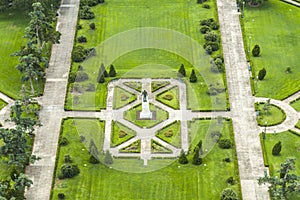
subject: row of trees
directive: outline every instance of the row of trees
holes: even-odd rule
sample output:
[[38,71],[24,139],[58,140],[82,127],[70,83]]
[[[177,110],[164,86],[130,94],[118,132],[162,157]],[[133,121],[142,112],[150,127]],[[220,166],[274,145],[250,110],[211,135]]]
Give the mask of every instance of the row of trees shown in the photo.
[[10,129],[2,128],[0,130],[0,139],[4,142],[0,149],[0,156],[3,162],[7,163],[10,172],[10,176],[5,180],[1,180],[0,185],[0,197],[7,199],[15,199],[19,200],[24,199],[24,192],[25,188],[31,186],[32,182],[24,173],[26,165],[30,163],[34,163],[38,158],[30,153],[32,148],[29,141],[33,139],[34,127],[40,124],[38,117],[37,111],[35,108],[36,102],[26,96],[21,100],[17,100],[11,108],[11,121],[15,123],[15,127]]
[[[178,73],[179,77],[186,77],[187,73],[186,75],[186,71],[184,65],[185,64],[181,64],[180,69],[179,67]],[[197,82],[197,77],[194,69],[192,69],[192,71],[190,75],[189,80],[192,84],[193,83]]]
[[45,10],[40,2],[37,2],[32,4],[33,11],[29,13],[30,20],[29,24],[25,29],[25,34],[24,36],[27,40],[27,44],[21,47],[19,51],[12,54],[19,57],[19,63],[16,67],[22,75],[21,80],[25,83],[29,82],[32,94],[35,94],[34,81],[38,84],[39,82],[44,80],[45,73],[44,72],[44,68],[48,66],[50,52],[50,48],[45,44],[52,44],[59,43],[60,35],[61,35],[53,26],[55,18],[53,15],[48,15],[44,14],[50,12],[45,12]]

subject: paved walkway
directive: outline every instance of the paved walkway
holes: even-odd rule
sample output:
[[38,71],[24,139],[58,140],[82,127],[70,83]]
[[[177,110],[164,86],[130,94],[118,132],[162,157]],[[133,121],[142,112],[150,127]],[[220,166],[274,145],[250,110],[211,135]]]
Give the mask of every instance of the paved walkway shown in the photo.
[[281,0],[288,3],[289,3],[298,7],[300,7],[300,3],[296,1],[290,0]]
[[266,200],[270,198],[266,186],[260,186],[256,183],[258,178],[264,175],[264,170],[268,170],[264,166],[262,151],[259,136],[260,130],[257,125],[255,117],[254,104],[254,98],[252,95],[246,58],[244,50],[242,34],[235,0],[217,0],[217,5],[224,56],[228,86],[229,96],[233,121],[233,125],[235,136],[236,148],[238,160],[242,194],[243,200]]
[[8,121],[7,119],[10,119],[10,108],[14,103],[15,101],[3,93],[0,92],[0,99],[1,99],[7,103],[7,105],[5,107],[1,109],[0,114],[0,122],[4,127],[9,128],[15,125],[14,124],[14,123]]
[[60,15],[58,18],[58,25],[57,29],[61,34],[60,44],[56,44],[52,46],[52,51],[49,66],[46,71],[46,78],[45,91],[41,101],[42,107],[40,113],[40,119],[43,126],[37,130],[32,153],[42,158],[33,165],[30,165],[26,170],[27,175],[33,180],[33,185],[26,193],[26,198],[32,200],[49,200],[51,190],[53,173],[55,164],[58,139],[60,132],[60,127],[64,109],[64,102],[66,91],[67,80],[70,67],[71,53],[72,51],[79,5],[79,0],[68,0],[65,4],[63,0],[62,4],[66,6],[60,9]]

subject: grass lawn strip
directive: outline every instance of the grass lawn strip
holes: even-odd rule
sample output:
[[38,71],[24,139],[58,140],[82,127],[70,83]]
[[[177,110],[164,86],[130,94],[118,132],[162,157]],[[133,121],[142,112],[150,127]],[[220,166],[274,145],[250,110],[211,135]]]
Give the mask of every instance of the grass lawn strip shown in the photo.
[[[113,169],[117,166],[129,168],[132,168],[135,173],[129,173],[115,170],[108,167],[102,164],[93,165],[88,162],[89,156],[88,151],[82,151],[85,146],[81,143],[76,129],[72,127],[69,121],[65,121],[63,128],[62,135],[68,138],[69,142],[69,146],[58,152],[57,169],[61,166],[64,154],[69,154],[73,160],[80,167],[80,174],[72,179],[66,179],[62,180],[54,179],[55,182],[53,186],[52,200],[57,199],[57,193],[64,193],[68,199],[154,199],[158,200],[169,199],[219,199],[221,191],[228,187],[234,188],[240,198],[241,196],[237,168],[237,160],[233,149],[223,150],[216,145],[203,160],[206,165],[195,166],[191,164],[179,166],[178,162],[173,160],[167,167],[164,167],[159,170],[151,171],[147,173],[137,173],[139,170],[138,166],[144,169],[142,160],[134,159],[114,159]],[[200,139],[204,140],[210,124],[210,120],[195,120],[192,127],[198,140]],[[149,169],[152,166],[166,166],[166,162],[170,162],[170,159],[154,159],[149,161]],[[224,137],[229,137],[232,133],[230,127],[230,122],[224,122],[223,133]],[[231,186],[226,183],[226,179],[233,176],[236,181],[235,185]],[[231,157],[231,163],[224,163],[223,157]],[[96,134],[103,138],[102,132]],[[193,144],[199,142],[195,140]]]
[[179,91],[178,87],[174,87],[170,89],[161,93],[156,96],[156,100],[157,100],[166,105],[172,108],[176,109],[180,109],[179,98]]
[[[276,99],[283,99],[300,90],[300,68],[297,66],[300,61],[300,57],[298,55],[298,51],[300,48],[300,38],[296,36],[299,32],[300,22],[298,19],[300,18],[300,9],[284,2],[274,0],[270,0],[263,3],[261,7],[257,8],[252,8],[246,7],[245,11],[244,26],[246,41],[248,41],[247,47],[249,47],[250,35],[251,37],[251,51],[255,44],[259,45],[261,49],[261,56],[254,58],[251,54],[251,59],[256,77],[260,69],[265,68],[267,72],[265,79],[262,81],[258,81],[257,96],[259,96]],[[291,67],[291,73],[286,73],[287,67]]]
[[298,99],[292,102],[291,101],[291,105],[296,111],[300,112],[300,98],[298,98]]
[[6,106],[7,104],[7,102],[6,102],[1,99],[0,100],[0,110]]
[[165,147],[159,143],[154,140],[151,140],[151,152],[154,153],[171,153],[173,152],[169,149]]
[[181,144],[180,126],[180,121],[175,121],[157,132],[156,136],[166,142],[176,147],[180,148]]
[[112,125],[112,135],[111,142],[112,142],[111,146],[114,147],[119,145],[130,139],[136,135],[135,131],[118,122],[114,122],[113,120]]
[[[275,134],[267,134],[265,140],[262,141],[265,143],[265,152],[266,150],[269,166],[270,174],[273,175],[280,175],[276,172],[280,169],[281,162],[282,163],[289,157],[295,157],[296,159],[296,165],[294,173],[298,175],[299,177],[300,173],[300,168],[299,164],[300,156],[300,136],[292,133],[293,132],[285,131],[287,132],[283,132]],[[272,153],[273,146],[279,141],[281,141],[282,145],[282,149],[280,155],[278,156],[273,156]],[[296,200],[300,198],[300,195],[293,195],[287,199]]]
[[170,82],[166,81],[152,81],[151,84],[151,89],[152,93],[160,89],[161,88],[166,86],[170,84]]
[[114,90],[114,103],[113,105],[114,109],[117,109],[122,107],[136,100],[137,98],[137,96],[136,95],[125,90],[119,87],[115,87]]
[[123,153],[140,153],[141,149],[141,140],[138,140],[134,142],[129,145],[128,146],[121,149],[119,151]]

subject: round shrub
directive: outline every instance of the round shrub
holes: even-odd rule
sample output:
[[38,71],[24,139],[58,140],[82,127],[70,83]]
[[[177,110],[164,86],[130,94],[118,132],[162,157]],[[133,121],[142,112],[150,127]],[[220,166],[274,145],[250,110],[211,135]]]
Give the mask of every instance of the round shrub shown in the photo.
[[216,51],[219,49],[219,45],[218,42],[213,42],[210,41],[206,42],[203,46],[206,51],[206,48],[207,46],[211,46],[212,51]]
[[69,75],[69,83],[74,83],[76,78],[76,73],[75,72],[71,72]]
[[173,135],[173,131],[171,130],[167,130],[169,131],[164,132],[165,137],[172,137]]
[[220,139],[218,143],[220,148],[225,149],[230,149],[232,147],[232,143],[230,139]]
[[205,34],[210,31],[210,27],[209,27],[205,25],[200,28],[200,32],[203,34]]
[[80,10],[80,18],[83,19],[93,19],[95,17],[94,12],[92,12],[89,6],[83,6]]
[[59,200],[64,199],[65,199],[65,194],[63,193],[58,193],[58,199],[61,199]]
[[92,23],[89,25],[91,30],[95,30],[96,28],[94,21],[93,23]]
[[209,32],[205,34],[204,37],[205,40],[208,41],[214,42],[218,40],[219,38],[219,37],[216,33],[212,32]]
[[209,45],[208,44],[205,48],[206,53],[211,54],[212,54],[213,51],[211,46]]
[[82,82],[88,80],[89,78],[88,74],[84,72],[81,71],[77,73],[76,77],[75,82]]
[[225,157],[227,158],[224,158],[224,162],[228,162],[227,163],[231,162],[231,159],[229,157]]
[[81,24],[77,24],[76,28],[77,30],[81,30],[82,29],[82,25]]
[[213,30],[218,30],[219,28],[219,24],[218,23],[214,21],[214,22],[211,23],[210,26]]
[[256,44],[253,49],[252,51],[252,55],[255,57],[258,57],[260,54],[260,46]]
[[208,9],[210,9],[210,6],[207,4],[203,4],[202,7]]
[[282,148],[281,141],[280,141],[274,145],[272,151],[272,155],[276,156],[280,154]]
[[67,155],[64,155],[64,163],[71,163],[72,161],[72,160],[69,154],[65,154]]
[[167,94],[163,96],[163,100],[164,99],[168,101],[171,101],[173,99],[173,95],[169,94]]
[[81,43],[86,43],[87,42],[87,38],[84,36],[79,36],[77,39],[78,42]]
[[61,137],[59,141],[59,145],[61,146],[65,146],[68,145],[69,141],[68,140],[66,137]]
[[79,174],[80,172],[80,171],[77,165],[71,164],[63,164],[61,167],[61,173],[64,179],[65,178],[71,178]]
[[83,46],[74,46],[72,53],[72,60],[75,62],[82,62],[86,57],[86,51]]
[[230,177],[225,181],[229,184],[232,185],[236,184],[235,183],[235,182],[232,176]]
[[237,194],[230,188],[227,188],[223,190],[220,196],[220,200],[238,200]]
[[79,71],[83,71],[83,66],[82,65],[78,65],[77,71],[78,70]]

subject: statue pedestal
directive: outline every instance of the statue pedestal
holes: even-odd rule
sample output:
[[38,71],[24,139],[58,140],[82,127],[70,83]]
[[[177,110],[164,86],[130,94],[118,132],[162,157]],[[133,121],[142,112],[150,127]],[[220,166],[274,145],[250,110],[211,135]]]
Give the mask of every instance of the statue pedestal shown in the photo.
[[144,102],[143,100],[142,105],[142,111],[140,113],[140,118],[143,119],[152,119],[152,113],[149,108],[149,101]]

